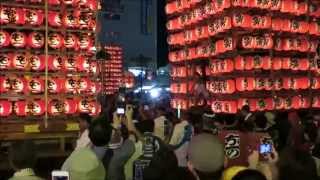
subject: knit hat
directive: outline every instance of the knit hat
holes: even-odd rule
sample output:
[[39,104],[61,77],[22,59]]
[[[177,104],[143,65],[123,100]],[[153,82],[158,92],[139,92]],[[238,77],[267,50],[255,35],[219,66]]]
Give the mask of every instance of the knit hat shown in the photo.
[[87,148],[83,148],[78,150],[73,153],[72,154],[69,159],[69,168],[68,170],[70,174],[70,179],[75,180],[104,180],[106,175],[104,166],[94,153],[94,152]]
[[199,134],[191,139],[191,141],[189,145],[188,154],[189,160],[195,169],[202,172],[211,173],[215,172],[223,168],[224,164],[224,156],[225,158],[224,150],[224,146],[216,136],[209,134]]
[[227,169],[223,172],[223,175],[222,180],[232,180],[233,177],[239,173],[239,172],[244,170],[248,168],[241,166],[234,166],[232,167],[231,167]]

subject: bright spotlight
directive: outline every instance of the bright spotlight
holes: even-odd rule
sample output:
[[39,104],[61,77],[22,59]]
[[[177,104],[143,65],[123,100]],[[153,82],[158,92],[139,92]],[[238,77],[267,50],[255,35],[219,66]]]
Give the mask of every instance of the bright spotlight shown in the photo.
[[150,95],[152,98],[156,98],[159,97],[160,93],[160,89],[151,89],[150,91]]

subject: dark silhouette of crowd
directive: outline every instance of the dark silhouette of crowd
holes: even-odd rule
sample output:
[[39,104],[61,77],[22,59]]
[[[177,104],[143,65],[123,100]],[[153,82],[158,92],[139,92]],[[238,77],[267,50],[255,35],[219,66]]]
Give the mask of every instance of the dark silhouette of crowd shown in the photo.
[[[224,114],[215,114],[206,106],[189,108],[189,110],[178,112],[170,107],[170,102],[158,102],[154,104],[125,102],[125,114],[117,114],[116,98],[109,98],[101,115],[93,119],[86,115],[81,115],[81,129],[75,150],[64,162],[61,169],[69,172],[71,180],[319,180],[320,170],[320,112],[311,110],[282,112],[251,112],[249,106],[244,106],[236,115]],[[32,170],[35,160],[35,153],[34,144],[28,141],[12,144],[9,154],[11,164],[16,171],[11,180],[39,180]]]

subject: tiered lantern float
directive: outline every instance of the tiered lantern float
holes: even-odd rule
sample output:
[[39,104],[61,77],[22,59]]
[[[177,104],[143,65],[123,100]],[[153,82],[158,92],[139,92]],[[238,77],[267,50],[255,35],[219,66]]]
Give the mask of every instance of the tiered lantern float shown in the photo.
[[[320,3],[315,0],[306,1],[290,0],[264,1],[237,1],[227,0],[219,1],[211,0],[207,1],[195,0],[188,1],[170,0],[166,6],[166,12],[168,17],[167,28],[169,32],[168,41],[170,47],[169,58],[171,65],[171,90],[173,95],[172,104],[174,108],[188,108],[195,103],[190,103],[192,89],[189,84],[197,76],[206,76],[206,88],[211,95],[209,102],[214,112],[223,113],[235,113],[244,105],[249,105],[252,111],[263,111],[314,108],[319,108],[319,88],[318,65],[315,56],[319,42],[320,30],[318,21],[320,17]],[[194,73],[193,69],[200,65],[205,66],[205,73]]]
[[106,52],[110,55],[109,60],[105,61],[102,65],[102,73],[101,71],[103,78],[103,91],[107,94],[112,94],[116,92],[122,84],[121,83],[126,81],[126,77],[123,72],[123,64],[122,66],[123,58],[123,50],[121,46],[117,45],[111,45],[111,44],[105,47]]
[[[18,116],[22,116],[41,119],[47,119],[53,116],[57,116],[62,117],[66,115],[73,115],[75,118],[79,112],[83,112],[79,103],[86,100],[86,113],[96,116],[100,111],[100,107],[95,100],[94,96],[98,93],[101,88],[95,77],[97,66],[95,61],[93,49],[95,38],[95,13],[98,7],[98,1],[94,0],[47,0],[48,6],[48,14],[46,14],[45,7],[45,1],[41,0],[1,0],[0,5],[0,117],[11,118]],[[48,28],[44,25],[48,19]],[[48,53],[44,50],[48,47]],[[24,4],[23,8],[20,3]]]

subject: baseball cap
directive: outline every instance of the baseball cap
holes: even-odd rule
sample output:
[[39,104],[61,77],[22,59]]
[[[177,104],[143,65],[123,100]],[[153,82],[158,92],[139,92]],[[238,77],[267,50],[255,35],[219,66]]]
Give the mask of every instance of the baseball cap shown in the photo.
[[224,146],[217,137],[211,134],[199,134],[191,139],[191,141],[189,145],[188,154],[189,160],[195,169],[202,172],[208,173],[212,173],[220,170],[224,165]]
[[88,148],[83,148],[74,152],[70,157],[69,162],[69,166],[68,170],[70,174],[70,179],[79,180],[104,180],[106,175],[105,169],[102,163],[96,156],[94,152]]

